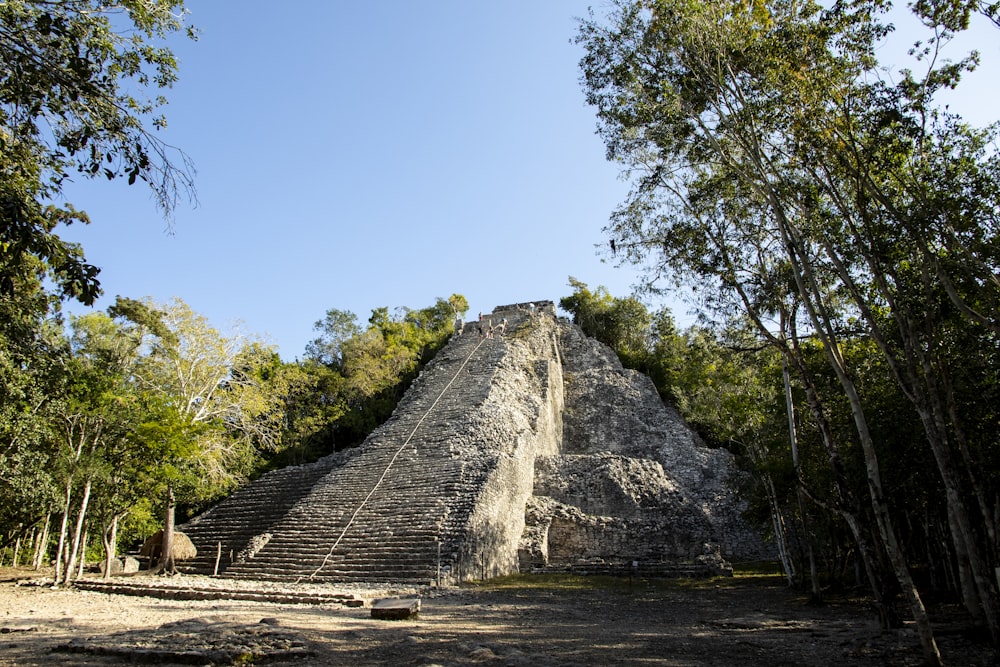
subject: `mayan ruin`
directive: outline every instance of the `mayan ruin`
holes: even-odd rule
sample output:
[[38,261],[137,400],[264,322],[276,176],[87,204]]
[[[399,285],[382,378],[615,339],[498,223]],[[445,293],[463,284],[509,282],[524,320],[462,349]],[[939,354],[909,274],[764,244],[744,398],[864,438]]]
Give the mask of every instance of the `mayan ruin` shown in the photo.
[[[197,546],[198,556],[180,566],[186,573],[282,582],[400,582],[445,585],[521,572],[572,571],[583,573],[725,574],[733,561],[773,558],[770,547],[741,519],[739,501],[726,482],[733,471],[730,452],[707,448],[672,408],[664,405],[648,377],[622,367],[612,351],[557,315],[551,302],[502,306],[462,329],[414,382],[389,421],[374,431],[360,447],[335,453],[316,462],[272,471],[179,528]],[[481,326],[498,325],[506,320],[505,333],[490,337],[480,333]]]

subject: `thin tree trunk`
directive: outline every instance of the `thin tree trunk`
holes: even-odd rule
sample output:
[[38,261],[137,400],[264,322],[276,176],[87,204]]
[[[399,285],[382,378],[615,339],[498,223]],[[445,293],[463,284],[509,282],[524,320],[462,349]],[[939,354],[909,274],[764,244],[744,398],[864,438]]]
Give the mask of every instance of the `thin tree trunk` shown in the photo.
[[[887,281],[887,275],[896,278],[889,266],[880,261],[878,254],[870,251],[863,237],[848,215],[846,219],[880,294],[887,301],[903,346],[901,355],[890,346],[878,318],[874,316],[864,293],[856,284],[853,276],[828,238],[823,240],[823,247],[841,279],[848,288],[866,323],[869,332],[886,359],[899,386],[918,412],[946,492],[946,510],[958,561],[963,602],[973,616],[984,621],[995,644],[1000,642],[1000,620],[994,600],[993,577],[979,546],[961,490],[968,484],[963,482],[949,444],[950,430],[947,425],[947,411],[937,379],[939,373],[924,344],[925,340],[933,341],[934,324],[927,313],[915,316],[900,303]],[[932,278],[924,268],[921,275],[926,293],[933,297]],[[924,322],[923,330],[919,325],[920,320]]]
[[176,573],[176,569],[173,556],[173,547],[175,516],[175,496],[172,487],[168,488],[162,544],[162,549],[161,560],[159,570],[166,574],[172,574]]
[[64,558],[64,551],[67,540],[67,536],[69,520],[72,488],[72,478],[69,478],[66,483],[64,504],[61,521],[59,537],[54,568],[54,585],[61,583],[62,569]]
[[747,449],[754,466],[758,466],[758,475],[767,499],[779,560],[786,575],[789,588],[793,588],[795,584],[795,567],[789,552],[788,538],[784,519],[781,510],[772,476],[763,468],[766,457],[763,446],[751,444]]
[[794,587],[795,568],[790,556],[784,522],[777,499],[773,481],[770,475],[765,473],[762,480],[765,487],[765,493],[768,499],[779,559],[785,572],[789,588]]
[[983,486],[969,447],[968,441],[963,430],[959,427],[961,423],[957,402],[955,398],[954,389],[949,374],[943,372],[941,381],[948,414],[949,422],[954,425],[956,442],[965,476],[968,480],[986,530],[987,550],[986,556],[994,563],[994,584],[1000,591],[1000,567],[996,567],[996,563],[1000,560],[1000,545],[997,532],[997,517],[990,509],[990,500]]
[[[786,358],[792,363],[805,391],[807,404],[820,435],[835,482],[836,498],[836,511],[846,522],[856,543],[869,580],[882,627],[886,629],[900,626],[898,617],[886,597],[886,587],[883,583],[884,576],[867,535],[867,522],[860,513],[831,427],[811,373],[801,350],[793,309],[786,312],[783,307],[780,313],[781,331],[788,334],[787,339],[777,337],[761,319],[752,299],[748,296],[740,283],[736,282],[733,286],[744,306],[744,312],[748,315],[760,334]],[[728,265],[733,266],[726,253],[724,240],[718,239],[715,245],[723,254]]]
[[33,527],[30,534],[30,538],[25,540],[25,550],[26,552],[30,551],[30,556],[26,564],[33,565],[35,552],[37,547],[37,544],[41,530],[40,525],[36,522]]
[[811,591],[811,602],[818,603],[822,601],[822,595],[813,547],[809,532],[801,470],[799,463],[794,405],[787,362],[786,358],[782,355],[782,372],[793,466],[796,482],[796,495],[799,509],[801,526],[806,544],[810,571]]
[[38,571],[41,567],[48,547],[51,513],[46,513],[45,523],[40,536],[36,544],[33,562],[33,570]]
[[[64,565],[68,563],[70,559],[70,550],[71,540],[67,539],[63,547],[63,554],[62,561]],[[61,573],[61,577],[65,575],[65,571]]]
[[913,581],[897,538],[885,499],[877,456],[862,404],[855,385],[849,376],[838,346],[836,335],[830,327],[831,319],[817,309],[823,307],[819,292],[811,275],[811,268],[805,259],[807,255],[800,246],[796,231],[780,211],[778,226],[790,260],[794,278],[804,305],[821,340],[827,357],[847,397],[864,455],[866,477],[876,525],[883,545],[901,588],[908,601],[922,644],[925,661],[930,665],[938,666],[942,664],[940,655],[926,609]]
[[116,557],[117,545],[117,534],[119,519],[119,515],[115,514],[112,518],[110,525],[102,531],[102,541],[105,555],[103,577],[106,581],[111,576],[112,564]]
[[78,567],[76,575],[76,579],[82,579],[84,573],[86,560],[86,549],[88,542],[89,525],[85,522],[84,526],[83,535],[78,561]]
[[85,484],[72,542],[72,548],[67,562],[64,581],[69,582],[73,575],[73,572],[79,552],[81,540],[85,527],[86,513],[91,491],[92,481],[89,477]]

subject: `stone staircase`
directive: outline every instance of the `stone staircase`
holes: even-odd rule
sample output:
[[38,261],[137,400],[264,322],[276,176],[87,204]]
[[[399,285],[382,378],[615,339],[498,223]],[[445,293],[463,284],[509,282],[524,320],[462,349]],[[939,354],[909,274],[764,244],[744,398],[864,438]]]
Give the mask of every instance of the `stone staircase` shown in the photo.
[[254,537],[263,533],[309,491],[312,486],[342,459],[342,455],[334,454],[309,464],[287,467],[267,473],[179,528],[195,544],[198,553],[194,559],[179,564],[179,569],[186,573],[210,575],[223,572]]
[[[457,575],[469,547],[468,524],[496,458],[474,425],[476,407],[486,403],[496,371],[508,350],[507,338],[480,339],[475,321],[450,341],[415,381],[392,417],[354,451],[336,454],[309,465],[272,472],[181,528],[198,548],[198,558],[183,565],[181,570],[196,574],[213,574],[219,542],[223,549],[217,573],[223,576],[267,581],[313,583],[362,581],[426,584]],[[509,312],[507,336],[528,319],[526,313]]]
[[317,584],[373,584],[387,587],[449,584],[519,572],[559,571],[650,576],[687,576],[725,573],[728,557],[749,560],[767,556],[767,546],[740,517],[740,504],[727,480],[734,467],[730,452],[706,448],[675,411],[664,405],[649,378],[623,368],[612,351],[567,322],[557,320],[553,303],[533,311],[519,305],[501,306],[487,316],[495,324],[508,319],[506,335],[483,339],[477,334],[480,324],[472,321],[442,349],[411,386],[390,419],[371,434],[361,446],[309,464],[272,472],[179,529],[192,539],[200,556],[180,567],[184,571],[283,586]]

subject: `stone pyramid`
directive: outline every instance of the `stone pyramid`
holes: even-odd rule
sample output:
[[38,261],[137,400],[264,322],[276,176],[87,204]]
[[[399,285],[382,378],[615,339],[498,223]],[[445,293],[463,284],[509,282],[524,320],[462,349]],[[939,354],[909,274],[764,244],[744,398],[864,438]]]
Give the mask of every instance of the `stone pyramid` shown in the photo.
[[382,582],[447,584],[530,570],[575,568],[583,571],[724,572],[726,560],[770,557],[770,547],[741,519],[739,502],[727,483],[733,473],[732,455],[723,450],[706,448],[673,410],[662,404],[649,378],[622,368],[613,352],[556,315],[552,302],[501,306],[483,319],[494,325],[508,320],[503,336],[480,337],[479,322],[467,323],[417,378],[391,417],[357,448],[337,453],[310,464],[272,471],[179,528],[196,544],[199,556],[182,567],[189,572],[262,580],[297,582]]

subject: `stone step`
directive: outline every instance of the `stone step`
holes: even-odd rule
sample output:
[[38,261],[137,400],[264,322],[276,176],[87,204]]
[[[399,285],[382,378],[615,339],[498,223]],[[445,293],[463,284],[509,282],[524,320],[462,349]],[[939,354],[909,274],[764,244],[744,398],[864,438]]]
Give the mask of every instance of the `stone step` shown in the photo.
[[[310,574],[322,565],[321,576],[325,579],[424,580],[438,569],[438,561],[454,559],[481,495],[482,485],[498,459],[486,453],[493,440],[513,437],[504,430],[484,430],[476,416],[488,400],[498,368],[509,352],[503,339],[481,341],[470,328],[471,335],[456,336],[418,376],[392,416],[349,455],[340,454],[318,466],[299,471],[300,485],[293,473],[280,471],[266,476],[190,523],[188,533],[200,553],[183,567],[198,571],[214,570],[220,542],[223,546],[218,568],[223,575],[288,581]],[[265,533],[272,536],[251,558],[235,563],[233,558],[255,538]]]
[[306,591],[280,591],[261,589],[227,587],[221,584],[208,587],[187,585],[182,586],[148,585],[88,579],[82,579],[74,582],[74,588],[111,594],[141,596],[177,600],[234,600],[264,602],[279,604],[308,604],[319,605],[340,604],[350,607],[364,606],[364,600],[350,593],[329,593]]

